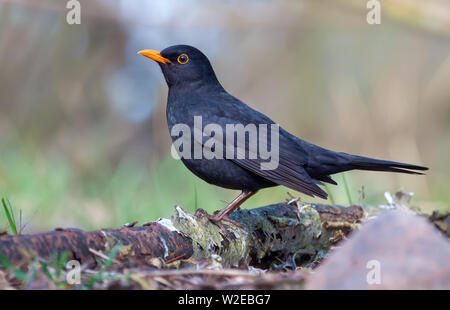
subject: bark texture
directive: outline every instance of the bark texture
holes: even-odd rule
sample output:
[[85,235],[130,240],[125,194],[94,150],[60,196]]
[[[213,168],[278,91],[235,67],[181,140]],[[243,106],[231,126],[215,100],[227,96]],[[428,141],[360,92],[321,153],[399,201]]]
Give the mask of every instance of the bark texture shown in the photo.
[[250,210],[240,210],[233,213],[230,217],[243,224],[241,228],[227,223],[228,235],[202,215],[192,215],[186,212],[179,206],[175,206],[175,211],[171,219],[163,219],[136,227],[126,226],[116,229],[105,229],[88,232],[78,229],[58,229],[54,231],[39,234],[14,236],[6,235],[0,237],[0,254],[17,267],[36,258],[49,259],[53,255],[68,251],[70,259],[76,259],[82,263],[95,263],[95,251],[107,253],[117,244],[122,244],[120,255],[146,259],[157,258],[169,263],[179,260],[213,258],[224,267],[237,266],[242,264],[260,267],[269,267],[273,269],[286,267],[286,262],[295,266],[312,266],[326,254],[330,246],[340,240],[357,226],[364,216],[364,210],[359,206],[344,207],[328,205],[295,203],[281,203]]

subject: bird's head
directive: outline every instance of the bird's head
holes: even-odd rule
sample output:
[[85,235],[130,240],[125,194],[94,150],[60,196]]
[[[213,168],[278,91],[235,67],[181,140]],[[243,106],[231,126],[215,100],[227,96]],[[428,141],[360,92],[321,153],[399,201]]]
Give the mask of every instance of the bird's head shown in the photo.
[[212,67],[207,57],[200,51],[194,47],[187,45],[177,45],[166,48],[160,52],[153,50],[142,50],[137,53],[155,61],[159,64],[169,87],[174,86],[188,87],[192,85],[198,86],[202,84],[207,84],[211,83],[216,84],[218,82]]

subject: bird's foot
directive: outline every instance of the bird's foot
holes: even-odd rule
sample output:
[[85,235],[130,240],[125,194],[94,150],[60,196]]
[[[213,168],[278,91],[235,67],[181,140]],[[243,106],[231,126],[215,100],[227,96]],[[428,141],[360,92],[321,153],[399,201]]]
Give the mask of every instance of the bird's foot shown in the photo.
[[302,198],[300,197],[293,196],[291,193],[287,192],[289,199],[286,199],[288,206],[292,207],[296,210],[298,210],[298,208],[303,202]]
[[232,224],[238,227],[242,227],[242,224],[232,219],[226,214],[216,215],[218,214],[211,215],[207,213],[204,209],[198,208],[200,209],[197,209],[194,215],[197,217],[205,216],[206,217],[211,221],[215,223],[226,235],[230,235],[230,233],[223,224],[224,221]]
[[227,215],[217,216],[216,215],[210,216],[209,214],[208,218],[209,220],[214,222],[216,223],[220,223],[223,221],[231,223],[234,225],[238,227],[242,227],[243,225],[240,223],[232,219]]

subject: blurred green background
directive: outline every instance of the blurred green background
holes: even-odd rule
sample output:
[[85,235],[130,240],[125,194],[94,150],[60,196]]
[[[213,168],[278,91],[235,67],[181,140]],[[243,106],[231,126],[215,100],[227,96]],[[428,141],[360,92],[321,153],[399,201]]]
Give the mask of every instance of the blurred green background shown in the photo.
[[[92,229],[116,226],[137,220],[141,223],[170,215],[176,203],[191,211],[198,207],[211,211],[224,207],[238,193],[207,184],[190,173],[181,163],[170,156],[170,139],[165,117],[167,88],[158,65],[135,53],[142,49],[162,49],[173,44],[189,44],[197,47],[208,55],[222,84],[231,93],[272,118],[292,133],[313,143],[338,151],[429,166],[432,170],[424,177],[374,172],[346,172],[352,201],[373,204],[385,203],[384,191],[394,192],[401,187],[415,193],[413,204],[426,211],[450,208],[450,1],[383,0],[381,25],[369,25],[366,21],[366,0],[344,1],[296,0],[289,1],[123,0],[81,0],[81,25],[67,25],[66,0],[0,0],[0,196],[9,198],[18,218],[21,209],[26,234],[62,226]],[[262,191],[243,206],[250,208],[286,200],[289,189],[278,187]],[[341,174],[333,177],[341,185],[328,187],[336,203],[349,205]],[[6,216],[0,211],[0,230],[7,228]],[[306,200],[323,201],[301,196]]]

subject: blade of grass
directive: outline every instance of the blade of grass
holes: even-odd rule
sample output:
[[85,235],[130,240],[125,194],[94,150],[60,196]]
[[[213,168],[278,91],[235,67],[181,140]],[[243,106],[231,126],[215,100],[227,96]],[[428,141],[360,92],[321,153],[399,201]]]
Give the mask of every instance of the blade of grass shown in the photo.
[[0,266],[4,269],[9,271],[13,273],[19,280],[24,281],[26,277],[27,273],[18,269],[15,269],[10,261],[4,256],[0,253],[0,261],[1,265]]
[[335,203],[335,201],[331,191],[327,185],[325,184],[324,183],[325,190],[327,193],[332,204],[334,205]]
[[345,173],[342,173],[342,178],[344,183],[344,187],[345,187],[347,197],[349,204],[349,205],[353,205],[353,204],[349,188],[345,175]]
[[101,267],[100,271],[96,274],[92,276],[86,284],[81,288],[86,289],[92,289],[93,285],[97,282],[103,281],[104,277],[103,273],[108,269],[113,262],[119,251],[122,245],[121,242],[118,242],[111,251],[109,255],[108,254],[108,258]]
[[20,209],[19,212],[19,232],[17,233],[22,234],[23,227],[22,222],[22,209]]
[[0,261],[1,265],[0,266],[5,269],[8,270],[12,270],[13,268],[12,264],[5,256],[0,253]]
[[196,185],[194,183],[194,208],[193,212],[195,212],[198,208],[198,194]]
[[58,253],[56,252],[53,253],[53,266],[54,264],[56,278],[59,278],[61,274],[61,271],[65,268],[69,253],[67,250],[64,250],[58,257]]
[[44,274],[52,281],[54,281],[54,279],[50,271],[46,262],[40,261],[41,269]]
[[104,264],[102,268],[104,270],[108,269],[114,260],[114,259],[117,255],[122,245],[121,242],[118,242],[114,247],[108,256],[108,259]]
[[17,227],[15,221],[14,215],[11,204],[7,198],[2,198],[2,202],[3,208],[9,224],[12,232],[14,235],[18,235]]
[[32,287],[32,285],[37,276],[37,272],[35,264],[32,264],[30,271],[27,274],[25,278],[25,288],[26,290],[30,290]]

